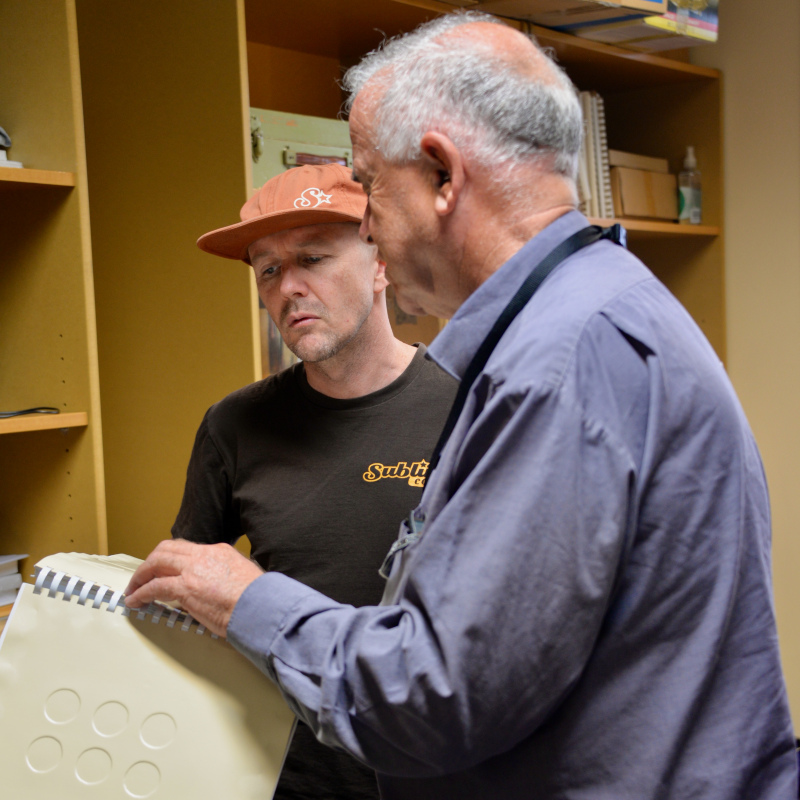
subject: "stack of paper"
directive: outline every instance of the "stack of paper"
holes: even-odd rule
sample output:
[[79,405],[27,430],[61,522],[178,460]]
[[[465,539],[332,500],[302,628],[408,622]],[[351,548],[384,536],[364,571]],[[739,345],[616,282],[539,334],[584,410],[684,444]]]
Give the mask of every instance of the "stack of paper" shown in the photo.
[[22,577],[19,571],[19,561],[27,556],[25,554],[15,554],[11,555],[0,555],[0,607],[12,604],[16,598],[18,590],[22,582]]

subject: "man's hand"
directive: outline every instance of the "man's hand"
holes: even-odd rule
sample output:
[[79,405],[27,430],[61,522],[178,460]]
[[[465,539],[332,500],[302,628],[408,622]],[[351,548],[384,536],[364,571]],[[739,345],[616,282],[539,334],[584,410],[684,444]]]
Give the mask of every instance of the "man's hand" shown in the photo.
[[246,558],[228,544],[197,544],[178,539],[162,541],[134,574],[126,590],[126,605],[130,608],[139,608],[155,601],[168,603],[179,607],[215,633],[224,637],[234,607],[247,586],[263,573],[259,566]]

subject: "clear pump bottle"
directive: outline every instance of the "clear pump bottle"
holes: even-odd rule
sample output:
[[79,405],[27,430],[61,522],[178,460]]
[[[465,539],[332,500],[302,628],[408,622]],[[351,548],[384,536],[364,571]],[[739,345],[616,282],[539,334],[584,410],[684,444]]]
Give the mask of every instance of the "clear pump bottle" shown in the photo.
[[697,163],[693,146],[688,146],[683,169],[678,175],[679,195],[679,222],[683,224],[700,224],[702,220],[701,203],[701,176],[697,168]]

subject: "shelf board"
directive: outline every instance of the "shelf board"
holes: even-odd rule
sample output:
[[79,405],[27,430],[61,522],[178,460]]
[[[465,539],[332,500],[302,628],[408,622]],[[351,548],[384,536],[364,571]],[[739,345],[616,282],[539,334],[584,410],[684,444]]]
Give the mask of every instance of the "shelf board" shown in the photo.
[[618,223],[622,225],[629,234],[636,238],[645,235],[649,237],[656,236],[679,237],[715,237],[720,235],[721,231],[720,226],[702,225],[690,225],[673,222],[662,222],[653,220],[626,218],[603,219],[597,218],[590,218],[590,223],[604,227]]
[[558,62],[567,69],[571,78],[579,88],[609,91],[641,88],[659,85],[698,81],[718,80],[721,73],[717,70],[659,56],[628,50],[615,46],[597,42],[537,26],[531,25],[529,30],[542,46],[552,48],[555,52]]
[[28,184],[75,187],[75,174],[71,172],[23,168],[0,167],[0,185]]
[[[455,9],[443,3],[408,3],[403,0],[338,0],[294,0],[290,3],[264,2],[260,0],[245,0],[246,37],[248,41],[324,57],[335,58],[347,65],[355,63],[381,43],[385,35],[389,37],[415,28],[427,19]],[[314,24],[306,25],[298,24],[298,20],[311,20]]]
[[[334,3],[324,0],[295,0],[287,4],[265,3],[261,0],[245,0],[246,34],[249,41],[321,56],[338,58],[344,65],[355,63],[365,54],[379,45],[382,39],[413,28],[426,19],[455,10],[456,6],[439,0],[350,0]],[[552,48],[559,63],[567,69],[572,80],[582,89],[593,89],[603,92],[641,88],[655,85],[720,79],[719,71],[659,55],[638,52],[541,27],[521,20],[505,19],[509,24],[534,35],[542,46]],[[315,19],[314,30],[296,23],[298,19]]]
[[72,412],[59,414],[43,414],[37,413],[8,418],[0,419],[0,434],[14,433],[88,426],[88,412]]

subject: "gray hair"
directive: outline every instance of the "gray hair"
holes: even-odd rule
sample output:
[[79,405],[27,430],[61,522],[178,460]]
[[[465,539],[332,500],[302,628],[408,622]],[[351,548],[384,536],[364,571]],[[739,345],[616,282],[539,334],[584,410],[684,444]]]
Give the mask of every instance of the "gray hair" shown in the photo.
[[379,89],[373,126],[373,143],[387,161],[406,164],[421,158],[420,140],[425,131],[435,130],[447,134],[457,146],[487,166],[510,169],[517,165],[546,159],[553,171],[575,180],[582,135],[582,117],[576,90],[567,76],[532,39],[549,66],[551,80],[535,79],[488,45],[468,37],[450,37],[441,35],[459,26],[477,22],[503,23],[489,15],[473,12],[457,12],[434,19],[409,33],[386,41],[345,74],[342,87],[350,94],[345,107],[349,111],[356,97],[368,82]]

